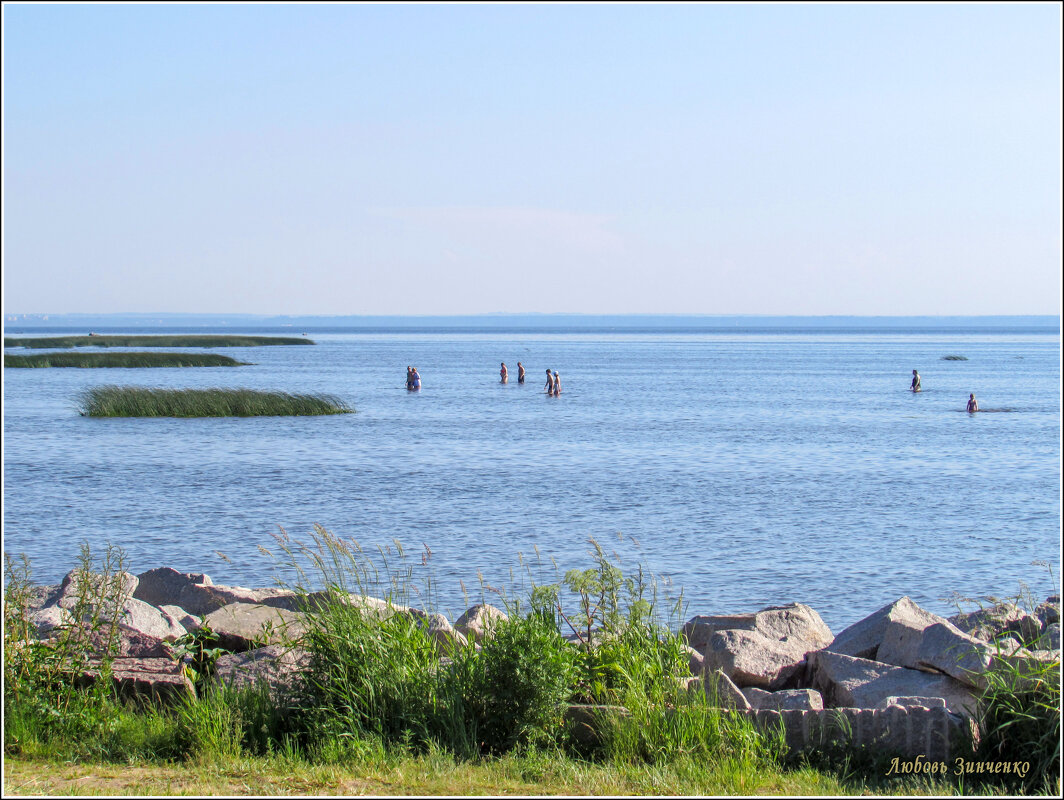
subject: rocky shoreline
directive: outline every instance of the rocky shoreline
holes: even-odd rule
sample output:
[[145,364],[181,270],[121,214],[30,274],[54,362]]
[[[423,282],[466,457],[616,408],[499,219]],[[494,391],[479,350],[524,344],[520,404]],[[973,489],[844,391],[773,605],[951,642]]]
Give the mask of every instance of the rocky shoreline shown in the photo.
[[[1006,602],[943,619],[902,596],[834,636],[814,609],[799,602],[742,614],[693,616],[679,631],[687,640],[690,675],[681,681],[688,691],[704,692],[723,708],[753,716],[761,724],[783,723],[790,747],[800,749],[822,745],[831,720],[846,717],[849,743],[875,745],[907,757],[948,758],[957,731],[972,726],[987,672],[1005,662],[1025,674],[1060,677],[1060,597],[1052,595],[1030,612]],[[136,575],[119,573],[106,617],[117,620],[117,656],[111,664],[112,679],[123,693],[168,698],[194,691],[186,671],[172,650],[175,641],[206,624],[218,638],[218,645],[231,653],[218,658],[214,679],[238,686],[263,681],[275,688],[288,685],[310,659],[299,645],[304,614],[325,598],[325,592],[301,594],[289,590],[216,585],[206,574],[182,573],[164,566]],[[492,623],[506,614],[491,605],[474,605],[452,623],[447,617],[369,597],[348,594],[343,600],[382,617],[401,613],[424,628],[436,644],[443,665],[453,648],[491,635]],[[31,587],[26,596],[25,621],[31,636],[47,642],[57,626],[72,623],[72,609],[84,606],[87,593],[76,570],[55,586]],[[569,716],[580,725],[590,726],[586,707],[572,707]],[[83,679],[94,678],[90,668]]]

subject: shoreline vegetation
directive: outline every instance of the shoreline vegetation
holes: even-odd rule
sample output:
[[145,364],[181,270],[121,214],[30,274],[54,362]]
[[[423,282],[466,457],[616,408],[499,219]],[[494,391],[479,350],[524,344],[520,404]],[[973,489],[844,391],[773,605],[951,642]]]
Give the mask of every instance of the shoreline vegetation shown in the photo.
[[354,413],[354,409],[335,396],[324,394],[297,394],[226,388],[190,389],[171,389],[109,385],[91,388],[80,394],[81,416],[100,417],[168,417],[185,418],[208,417],[297,416],[315,416]]
[[[80,563],[57,587],[35,586],[27,559],[5,561],[4,651],[5,779],[7,793],[170,794],[175,787],[193,794],[423,794],[840,795],[1059,795],[1059,688],[1006,669],[992,672],[978,720],[982,738],[970,741],[972,763],[1025,763],[1024,773],[957,769],[954,760],[900,770],[886,749],[841,746],[804,753],[790,752],[782,729],[753,725],[748,716],[726,710],[726,684],[705,674],[692,679],[688,637],[671,629],[683,605],[661,596],[650,573],[624,574],[592,539],[593,567],[568,571],[553,583],[523,583],[506,590],[481,585],[482,600],[451,627],[442,615],[404,605],[413,596],[432,596],[414,586],[414,566],[398,542],[373,554],[316,526],[310,542],[298,542],[281,530],[273,551],[260,548],[295,578],[276,589],[251,590],[213,584],[208,576],[161,568],[132,576],[121,550],[111,547],[98,559],[83,544]],[[142,694],[151,661],[156,676],[170,676],[166,693]],[[155,617],[181,634],[141,634]],[[363,593],[372,586],[392,587],[381,601]],[[490,591],[504,608],[484,605]],[[126,614],[140,613],[135,630]]]
[[21,347],[34,349],[84,347],[247,347],[278,345],[314,345],[315,341],[302,337],[256,336],[249,335],[93,335],[49,337],[4,337],[4,347]]
[[59,352],[27,355],[4,354],[4,368],[158,368],[181,367],[232,367],[249,365],[249,362],[242,362],[227,356],[216,354],[188,353],[129,352],[80,353]]

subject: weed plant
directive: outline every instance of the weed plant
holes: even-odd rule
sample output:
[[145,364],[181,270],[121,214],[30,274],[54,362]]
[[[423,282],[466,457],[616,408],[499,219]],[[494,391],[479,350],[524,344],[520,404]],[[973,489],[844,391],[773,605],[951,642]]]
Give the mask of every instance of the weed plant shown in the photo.
[[18,752],[27,740],[46,744],[50,741],[98,742],[112,739],[120,732],[115,723],[115,702],[110,677],[110,666],[117,652],[119,631],[117,621],[126,590],[123,578],[125,558],[121,550],[109,546],[101,558],[95,560],[88,545],[82,546],[78,567],[73,571],[68,600],[57,612],[60,616],[45,641],[39,641],[31,618],[31,571],[27,560],[16,561],[7,555],[5,561],[4,648],[4,679],[5,749]]
[[89,336],[39,337],[4,337],[4,347],[45,348],[98,347],[247,347],[277,345],[314,345],[312,340],[302,337],[246,336],[242,335],[95,335]]
[[[964,776],[968,782],[975,785],[996,783],[1013,792],[1059,794],[1060,782],[1061,708],[1060,661],[1059,650],[1055,660],[1041,660],[1014,651],[1005,638],[994,643],[995,652],[990,668],[983,675],[983,688],[977,700],[977,722],[979,737],[972,761],[1028,762],[1031,766],[1026,775],[1007,773]],[[1034,616],[1038,602],[1027,585],[1021,582],[1018,592],[1010,598],[986,597],[975,600],[954,596],[951,600],[959,609],[962,602],[994,606],[1002,604],[1016,607]],[[1020,642],[1026,648],[1036,647],[1036,639]],[[1051,577],[1053,568],[1046,562],[1033,562],[1049,571]]]
[[213,388],[207,389],[174,389],[110,386],[89,388],[80,396],[81,415],[95,417],[177,417],[182,418],[205,417],[296,416],[305,416],[353,413],[353,409],[340,399],[330,395],[291,394],[280,392],[267,392],[244,389]]
[[143,368],[239,366],[248,364],[226,356],[215,354],[133,352],[123,353],[77,353],[58,352],[53,353],[26,355],[4,354],[4,366],[12,368],[60,368],[64,367],[85,368]]

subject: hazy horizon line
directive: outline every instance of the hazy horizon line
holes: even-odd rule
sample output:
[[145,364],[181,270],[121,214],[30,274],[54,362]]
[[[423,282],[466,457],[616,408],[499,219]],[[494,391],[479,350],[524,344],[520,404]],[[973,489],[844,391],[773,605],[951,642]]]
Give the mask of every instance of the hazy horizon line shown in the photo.
[[5,312],[4,319],[8,321],[62,317],[230,317],[270,319],[281,318],[322,319],[350,318],[367,319],[389,318],[420,319],[428,318],[449,319],[517,317],[649,317],[710,319],[715,318],[792,319],[963,319],[1032,318],[1060,319],[1060,313],[1009,313],[887,314],[836,313],[828,314],[728,313],[668,312],[553,312],[533,311],[511,312],[497,311],[465,313],[427,313],[421,314],[399,313],[301,313],[162,311],[125,311],[121,312],[35,312],[21,313]]

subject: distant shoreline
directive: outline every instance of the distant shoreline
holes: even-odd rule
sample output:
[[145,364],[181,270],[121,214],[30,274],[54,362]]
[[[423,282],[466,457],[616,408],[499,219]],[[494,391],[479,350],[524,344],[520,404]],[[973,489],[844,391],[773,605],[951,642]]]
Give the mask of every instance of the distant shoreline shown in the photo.
[[509,333],[536,332],[614,332],[618,333],[803,331],[818,332],[927,330],[960,332],[982,330],[1040,333],[1060,333],[1060,315],[926,316],[811,316],[632,314],[620,315],[564,314],[408,315],[283,316],[220,314],[129,314],[5,314],[4,323],[5,332],[58,332],[87,330],[102,332],[151,330],[155,332],[209,330],[299,332],[305,331],[360,332],[486,332]]

